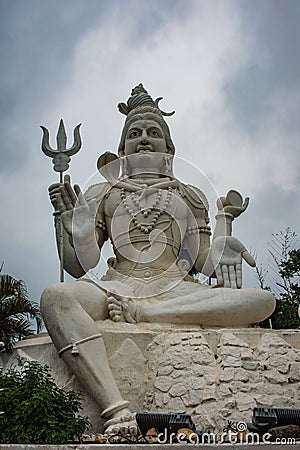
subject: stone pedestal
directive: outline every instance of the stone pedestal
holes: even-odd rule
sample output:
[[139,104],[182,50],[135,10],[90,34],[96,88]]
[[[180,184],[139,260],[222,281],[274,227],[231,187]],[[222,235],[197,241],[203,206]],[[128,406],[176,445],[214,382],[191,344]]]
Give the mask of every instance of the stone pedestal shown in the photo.
[[[221,433],[228,420],[251,422],[253,407],[258,406],[283,408],[300,408],[300,330],[266,330],[257,328],[239,329],[202,329],[198,327],[190,327],[141,324],[137,325],[126,324],[116,324],[110,321],[105,321],[98,325],[104,338],[112,370],[123,397],[130,401],[131,411],[173,412],[190,414],[198,429],[208,429],[213,432]],[[45,332],[18,343],[12,355],[1,355],[5,369],[12,365],[21,366],[28,360],[36,360],[49,366],[58,385],[82,391],[84,413],[92,423],[93,432],[102,432],[100,414],[97,405],[71,373],[57,353],[49,337]]]

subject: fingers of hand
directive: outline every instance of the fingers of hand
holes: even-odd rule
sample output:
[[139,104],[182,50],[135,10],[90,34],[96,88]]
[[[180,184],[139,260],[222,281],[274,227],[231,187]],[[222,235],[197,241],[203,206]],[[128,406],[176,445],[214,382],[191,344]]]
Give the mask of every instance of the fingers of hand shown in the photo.
[[90,215],[90,218],[94,220],[96,216],[97,210],[96,199],[93,199],[88,203]]
[[247,263],[252,267],[255,267],[256,265],[254,258],[252,257],[250,253],[246,250],[245,249],[242,253],[242,256]]
[[78,200],[77,199],[79,206],[87,206],[87,202],[86,201],[79,185],[75,184],[74,186],[74,190],[77,196]]
[[230,265],[228,268],[229,280],[230,286],[231,288],[236,289],[237,287],[236,270],[234,265]]
[[77,184],[74,185],[74,190],[77,196],[79,196],[81,193],[81,189],[79,185]]
[[72,188],[71,184],[69,182],[65,182],[65,186],[64,184],[67,194],[69,195],[72,205],[75,206],[77,201],[77,197],[73,189]]
[[64,183],[69,183],[70,185],[71,181],[70,175],[66,174],[64,177]]
[[57,210],[61,213],[65,212],[66,210],[66,206],[62,199],[62,197],[60,193],[58,194],[56,194],[55,200],[57,208]]
[[237,264],[236,267],[236,272],[237,288],[241,288],[242,286],[242,264]]
[[48,189],[50,200],[53,206],[56,208],[56,197],[59,193],[60,195],[60,188],[62,185],[58,183],[57,183],[50,185]]
[[70,175],[66,174],[64,177],[64,186],[70,198],[72,205],[75,206],[77,201],[77,196],[76,196],[74,191],[72,188],[71,184],[71,180]]
[[232,265],[228,265],[222,264],[216,269],[217,282],[218,282],[217,286],[219,286],[223,285],[223,287],[235,289],[240,288],[242,284],[242,275],[241,264]]
[[73,205],[69,194],[67,190],[65,185],[61,185],[63,186],[60,186],[60,194],[64,203],[66,207],[66,209],[70,210],[73,209]]
[[223,285],[223,276],[222,271],[220,265],[218,265],[215,270],[216,275],[218,284],[221,285]]
[[232,287],[230,285],[229,273],[228,270],[228,266],[226,265],[222,265],[221,267],[224,283],[224,287],[228,287],[228,288]]
[[53,183],[55,184],[51,184],[48,188],[48,191],[51,196],[51,194],[52,192],[57,191],[58,191],[60,186],[61,186],[61,183]]

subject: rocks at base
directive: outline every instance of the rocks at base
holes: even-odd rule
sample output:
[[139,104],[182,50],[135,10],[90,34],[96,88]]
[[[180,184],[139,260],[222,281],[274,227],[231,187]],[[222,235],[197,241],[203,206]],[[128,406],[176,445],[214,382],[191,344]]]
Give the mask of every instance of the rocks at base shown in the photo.
[[[190,414],[197,428],[221,433],[228,420],[251,422],[253,407],[299,408],[300,396],[300,335],[298,331],[286,331],[255,329],[172,329],[155,327],[150,325],[108,324],[105,330],[106,323],[101,329],[103,333],[111,367],[115,378],[125,399],[129,399],[131,410],[139,412],[186,413]],[[90,432],[95,435],[103,430],[98,406],[79,384],[58,355],[48,335],[18,342],[12,355],[2,355],[4,368],[8,368],[12,365],[21,366],[28,360],[36,359],[50,367],[58,385],[83,392],[83,415],[88,415],[92,425]],[[286,340],[289,332],[291,336],[290,342],[297,343],[298,349]]]
[[251,422],[253,408],[257,406],[295,408],[299,406],[300,368],[300,350],[295,348],[280,336],[280,332],[261,332],[260,340],[255,347],[228,330],[215,330],[219,337],[215,352],[211,348],[204,332],[183,333],[177,336],[162,334],[156,337],[147,347],[147,360],[153,369],[148,371],[147,390],[155,389],[159,391],[149,401],[145,400],[145,408],[150,411],[163,412],[184,412],[191,415],[198,429],[208,429],[215,432],[220,432],[228,420],[237,421],[241,420]]

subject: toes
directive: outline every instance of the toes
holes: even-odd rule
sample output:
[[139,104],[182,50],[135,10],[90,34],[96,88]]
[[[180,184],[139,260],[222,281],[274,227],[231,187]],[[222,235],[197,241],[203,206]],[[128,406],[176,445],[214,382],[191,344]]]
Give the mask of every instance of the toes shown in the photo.
[[125,436],[129,434],[130,436],[135,437],[138,435],[138,431],[137,426],[133,424],[123,423],[121,424],[117,424],[109,426],[105,431],[105,434],[109,436],[110,435],[114,435],[121,434]]
[[128,439],[129,437],[134,438],[138,437],[138,429],[137,424],[135,421],[135,414],[126,414],[124,416],[108,420],[106,423],[108,425],[105,429],[105,435],[113,437],[118,436],[122,436]]
[[112,311],[110,311],[109,314],[110,319],[116,322],[120,322],[121,321],[121,317],[120,312]]
[[128,427],[129,434],[133,437],[136,437],[138,434],[138,429],[136,425],[132,425]]
[[111,320],[115,321],[116,322],[120,322],[122,318],[121,317],[120,315],[116,314],[111,316]]
[[118,434],[119,430],[119,427],[116,425],[112,425],[110,426],[105,430],[105,434],[109,436],[112,435]]
[[121,320],[121,314],[122,312],[120,307],[114,304],[110,304],[108,305],[109,315],[111,319],[112,320],[116,322],[120,322]]
[[120,431],[120,427],[118,426],[113,426],[111,430],[111,434],[118,434]]
[[114,297],[110,296],[110,298],[109,296],[107,300],[109,305],[110,306],[111,306],[115,305],[120,307],[120,301],[118,300]]
[[108,307],[109,313],[112,317],[113,316],[116,314],[120,314],[120,310],[121,310],[120,306],[116,305],[117,304],[110,303],[109,305],[108,303]]
[[112,303],[108,305],[109,312],[110,311],[120,311],[121,309],[120,305],[117,305]]
[[120,427],[120,432],[122,435],[126,435],[128,431],[128,426],[125,425],[127,424],[122,424]]
[[121,302],[113,297],[111,296],[112,297],[108,297],[108,307],[109,315],[111,320],[116,322],[120,322],[124,320],[123,315]]

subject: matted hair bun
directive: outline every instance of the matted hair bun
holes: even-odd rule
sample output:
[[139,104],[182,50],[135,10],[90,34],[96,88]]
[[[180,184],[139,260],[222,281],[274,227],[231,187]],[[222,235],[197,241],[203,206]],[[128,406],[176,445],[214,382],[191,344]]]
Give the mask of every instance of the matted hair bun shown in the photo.
[[145,89],[141,83],[132,89],[131,96],[127,101],[127,104],[123,103],[118,103],[118,109],[122,114],[127,115],[133,110],[140,107],[145,106],[150,106],[158,109],[160,113],[164,116],[169,116],[174,115],[175,111],[168,113],[161,110],[158,106],[159,101],[164,97],[159,97],[154,101]]

